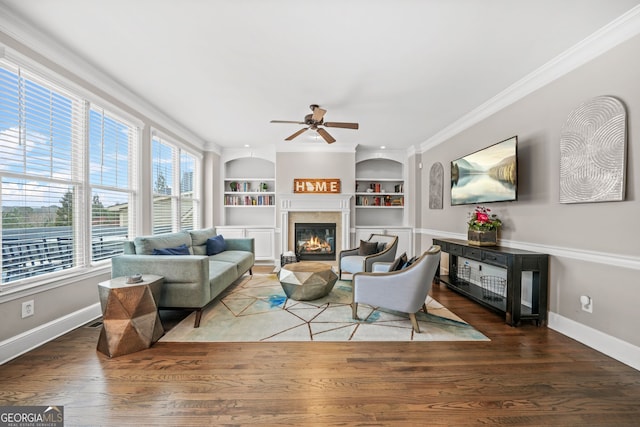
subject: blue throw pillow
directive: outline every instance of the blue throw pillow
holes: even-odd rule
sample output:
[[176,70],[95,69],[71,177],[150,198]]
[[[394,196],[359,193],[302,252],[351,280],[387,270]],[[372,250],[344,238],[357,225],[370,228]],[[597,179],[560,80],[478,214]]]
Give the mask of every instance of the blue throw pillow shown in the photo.
[[160,249],[154,248],[152,254],[155,255],[190,255],[190,254],[189,250],[185,243],[181,245],[173,248],[166,248]]
[[407,268],[416,262],[418,258],[417,256],[414,256],[405,263],[404,264],[404,265],[400,268],[403,269]]
[[405,251],[400,257],[396,258],[389,268],[388,272],[396,271],[400,270],[408,260],[406,253]]
[[206,252],[208,256],[217,254],[226,250],[226,244],[224,239],[222,235],[218,235],[208,239],[206,243]]

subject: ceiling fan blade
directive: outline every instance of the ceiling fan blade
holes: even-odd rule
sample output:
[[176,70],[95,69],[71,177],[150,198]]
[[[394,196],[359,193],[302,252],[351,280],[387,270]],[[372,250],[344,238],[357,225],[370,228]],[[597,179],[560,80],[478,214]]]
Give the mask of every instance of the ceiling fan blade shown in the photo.
[[327,111],[318,107],[315,107],[313,110],[312,120],[316,122],[320,122],[323,118],[326,112]]
[[358,123],[354,123],[334,122],[325,122],[323,125],[326,127],[346,128],[349,129],[359,129],[359,125]]
[[325,141],[329,144],[330,144],[336,141],[326,130],[321,128],[317,128],[316,131],[320,136],[322,136]]
[[305,124],[305,122],[295,121],[276,120],[271,120],[270,123],[288,123],[301,124]]
[[309,129],[307,128],[303,128],[290,136],[284,139],[287,141],[293,140],[295,138],[307,130]]

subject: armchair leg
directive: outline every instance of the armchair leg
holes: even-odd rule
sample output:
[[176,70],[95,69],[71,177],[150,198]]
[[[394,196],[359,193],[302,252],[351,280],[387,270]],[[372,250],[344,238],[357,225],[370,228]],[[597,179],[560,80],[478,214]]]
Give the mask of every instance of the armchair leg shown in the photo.
[[358,303],[353,302],[351,303],[352,311],[352,318],[356,320],[360,320],[357,315],[357,309]]
[[413,328],[416,333],[420,333],[420,331],[418,323],[416,318],[415,313],[409,313],[409,317],[411,321]]

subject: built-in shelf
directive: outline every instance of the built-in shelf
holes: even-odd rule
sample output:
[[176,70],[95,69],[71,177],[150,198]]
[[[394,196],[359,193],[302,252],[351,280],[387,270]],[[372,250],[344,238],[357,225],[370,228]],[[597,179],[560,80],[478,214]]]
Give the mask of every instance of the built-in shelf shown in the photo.
[[236,237],[255,238],[256,261],[270,261],[275,259],[274,250],[276,201],[275,174],[275,165],[272,161],[258,157],[240,157],[229,160],[224,163],[223,176],[222,202],[224,206],[222,224],[216,227],[217,231],[227,237]]
[[354,205],[356,209],[356,217],[355,222],[356,226],[370,226],[381,224],[388,226],[400,226],[404,224],[405,215],[404,210],[405,200],[403,170],[403,164],[394,160],[383,158],[375,158],[361,161],[356,164],[356,188]]

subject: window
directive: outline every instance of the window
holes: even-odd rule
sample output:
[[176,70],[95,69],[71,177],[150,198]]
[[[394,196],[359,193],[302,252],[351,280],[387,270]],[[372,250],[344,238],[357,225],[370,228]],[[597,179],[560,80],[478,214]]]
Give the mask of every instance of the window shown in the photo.
[[133,180],[130,164],[137,143],[137,128],[131,125],[39,75],[29,72],[10,62],[2,60],[0,64],[0,188],[0,206],[2,210],[2,223],[0,233],[2,238],[1,285],[20,283],[33,277],[89,265],[93,261],[109,258],[122,250],[122,240],[131,234],[132,223],[120,208],[134,203]]
[[130,220],[129,215],[135,212],[135,202],[132,181],[132,167],[135,163],[135,150],[137,138],[137,129],[94,106],[89,111],[89,136],[91,201],[91,246],[92,262],[109,258],[122,252],[122,245],[133,231],[134,221]]
[[199,162],[195,156],[154,135],[152,142],[153,221],[153,233],[157,234],[182,230],[191,230],[199,227],[199,219],[198,215],[200,199],[199,197],[198,180],[199,173],[198,168]]

